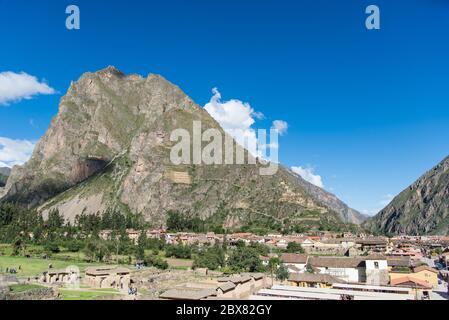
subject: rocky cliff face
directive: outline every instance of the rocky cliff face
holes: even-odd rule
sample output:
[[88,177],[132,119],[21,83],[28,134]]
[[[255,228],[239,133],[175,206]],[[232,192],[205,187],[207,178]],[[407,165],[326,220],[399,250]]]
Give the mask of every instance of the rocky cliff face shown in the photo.
[[[330,196],[316,190],[298,176],[283,168],[272,176],[260,176],[259,165],[173,165],[169,158],[171,148],[175,143],[169,140],[173,129],[183,128],[192,133],[193,121],[201,121],[203,131],[212,128],[223,131],[204,109],[198,106],[177,87],[157,75],[150,75],[146,78],[136,75],[125,75],[112,67],[94,73],[87,73],[71,85],[66,95],[61,100],[58,114],[53,120],[46,134],[37,145],[30,161],[22,167],[15,167],[7,183],[2,201],[13,201],[37,208],[45,214],[56,208],[70,220],[80,213],[96,213],[115,207],[135,213],[141,213],[155,225],[164,225],[168,210],[176,210],[190,216],[197,216],[214,224],[232,227],[261,223],[283,225],[299,224],[310,227],[340,226],[343,221],[358,222],[351,216],[350,209],[335,198],[330,201],[325,200]],[[235,146],[235,151],[242,148]]]
[[11,172],[11,169],[7,167],[0,167],[0,174],[5,176],[9,176]]
[[397,234],[403,233],[416,235],[431,234],[449,234],[449,157],[448,157],[400,194],[385,208],[376,216],[368,221],[367,225],[372,231],[379,232]]
[[2,192],[1,188],[2,189],[4,187],[9,176],[11,171],[10,168],[5,167],[1,167],[0,170],[0,197]]

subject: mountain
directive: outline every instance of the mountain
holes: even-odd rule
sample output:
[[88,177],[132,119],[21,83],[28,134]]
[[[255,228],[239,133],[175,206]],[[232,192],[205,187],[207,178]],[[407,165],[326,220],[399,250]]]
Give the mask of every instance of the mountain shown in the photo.
[[[9,176],[11,171],[11,169],[6,167],[0,167],[0,188],[4,187]],[[0,193],[1,195],[1,191]]]
[[7,167],[0,167],[0,174],[4,175],[5,176],[9,176],[11,172],[11,169]]
[[368,217],[353,209],[339,199],[333,194],[330,193],[319,187],[305,181],[300,176],[295,173],[291,171],[290,174],[296,175],[300,178],[298,182],[306,191],[309,194],[317,201],[322,203],[329,208],[338,213],[345,222],[359,225],[366,221]]
[[440,163],[421,177],[413,184],[401,193],[385,208],[377,215],[368,221],[366,225],[371,231],[384,233],[420,235],[431,234],[449,234],[449,156]]
[[[146,78],[134,74],[126,75],[111,66],[97,72],[84,74],[76,83],[72,83],[66,95],[61,99],[58,113],[44,136],[37,145],[30,160],[23,166],[14,168],[7,183],[2,201],[12,201],[36,208],[45,215],[51,210],[56,209],[72,222],[79,213],[91,214],[111,209],[118,209],[132,213],[140,213],[155,226],[165,225],[169,210],[179,211],[189,217],[199,217],[209,225],[235,228],[244,226],[257,227],[273,227],[298,225],[302,228],[347,228],[346,222],[357,222],[355,213],[333,196],[317,189],[292,172],[282,167],[273,176],[261,176],[258,171],[265,164],[249,165],[174,165],[170,160],[171,148],[176,144],[169,139],[173,131],[182,128],[191,133],[193,129],[193,121],[201,121],[202,130],[215,129],[224,135],[224,131],[206,111],[197,105],[177,87],[158,75],[151,74]],[[233,152],[244,152],[246,159],[253,159],[247,151],[234,143]]]

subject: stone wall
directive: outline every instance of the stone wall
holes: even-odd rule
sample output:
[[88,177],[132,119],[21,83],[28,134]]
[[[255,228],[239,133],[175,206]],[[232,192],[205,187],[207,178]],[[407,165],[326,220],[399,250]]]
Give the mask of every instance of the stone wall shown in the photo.
[[57,292],[52,288],[36,288],[38,289],[33,289],[23,292],[13,293],[8,291],[0,292],[0,300],[59,300],[59,296]]

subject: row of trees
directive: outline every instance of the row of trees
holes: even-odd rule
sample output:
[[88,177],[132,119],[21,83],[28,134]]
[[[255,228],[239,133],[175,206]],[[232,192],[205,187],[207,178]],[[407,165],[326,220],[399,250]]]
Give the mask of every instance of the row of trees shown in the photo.
[[[226,238],[222,244],[208,245],[202,247],[195,245],[167,245],[164,240],[154,239],[148,239],[143,231],[146,227],[142,216],[123,213],[118,211],[108,210],[102,215],[90,215],[82,214],[76,217],[74,225],[67,223],[57,210],[51,211],[45,220],[36,211],[27,209],[11,204],[0,204],[0,242],[8,242],[12,244],[14,254],[24,254],[28,245],[34,244],[42,246],[45,253],[56,254],[60,252],[62,248],[70,252],[83,252],[87,260],[102,262],[111,260],[114,255],[117,260],[119,256],[127,261],[115,261],[119,263],[130,263],[133,259],[142,261],[147,265],[164,269],[168,267],[166,261],[161,258],[160,251],[165,251],[165,256],[183,259],[193,259],[195,268],[207,268],[211,270],[222,270],[228,272],[260,272],[271,271],[269,267],[263,265],[260,256],[267,256],[270,252],[270,248],[263,244],[253,243],[248,247],[243,241],[238,241],[234,250],[228,250]],[[195,226],[196,220],[188,222],[182,216],[172,212],[169,216],[169,224],[172,229],[182,231]],[[142,230],[136,245],[131,241],[125,231],[129,228]],[[292,242],[287,248],[287,252],[302,252],[301,246]],[[99,234],[100,230],[109,229],[111,232],[108,239],[100,239]],[[277,263],[277,272],[282,269],[281,264]]]
[[270,250],[265,244],[253,243],[247,247],[244,243],[238,242],[235,248],[231,250],[228,250],[226,245],[215,244],[214,246],[207,246],[202,248],[194,257],[194,268],[207,268],[211,270],[217,270],[219,269],[228,273],[253,272],[269,272],[279,280],[284,281],[289,277],[288,269],[284,265],[280,259],[276,258],[271,258],[266,266],[262,263],[261,256],[267,256]]
[[0,241],[5,242],[13,242],[18,235],[24,236],[22,240],[29,243],[42,244],[55,241],[62,242],[74,239],[85,239],[94,236],[98,236],[100,230],[109,229],[119,233],[124,233],[126,229],[132,228],[137,229],[142,229],[147,227],[142,215],[138,214],[133,214],[125,211],[125,213],[119,210],[108,210],[102,214],[97,214],[91,215],[83,214],[76,216],[74,223],[67,222],[57,209],[49,212],[47,219],[43,219],[42,215],[36,212],[14,204],[8,203],[2,203],[0,206]]

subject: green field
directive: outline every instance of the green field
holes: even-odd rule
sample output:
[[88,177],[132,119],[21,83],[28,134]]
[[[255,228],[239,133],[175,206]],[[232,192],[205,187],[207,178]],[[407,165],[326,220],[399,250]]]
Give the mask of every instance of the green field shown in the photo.
[[44,288],[44,287],[39,285],[33,284],[15,284],[17,285],[12,285],[9,287],[12,293],[18,293],[25,292],[30,290]]
[[165,258],[165,259],[169,265],[170,268],[178,270],[186,270],[191,269],[193,264],[193,260],[191,259],[185,259],[169,258]]
[[72,290],[60,289],[59,292],[60,293],[63,300],[95,300],[102,297],[105,297],[118,294],[117,291],[111,290],[101,290],[103,291],[96,290],[90,291]]
[[[16,275],[20,278],[30,277],[39,275],[43,272],[48,270],[49,263],[53,265],[53,269],[63,269],[69,266],[77,266],[82,273],[87,267],[91,266],[100,265],[98,264],[82,262],[67,261],[52,259],[27,258],[23,257],[9,256],[0,256],[0,273],[5,273],[6,268],[14,268],[18,271]],[[18,269],[20,265],[21,270]]]

